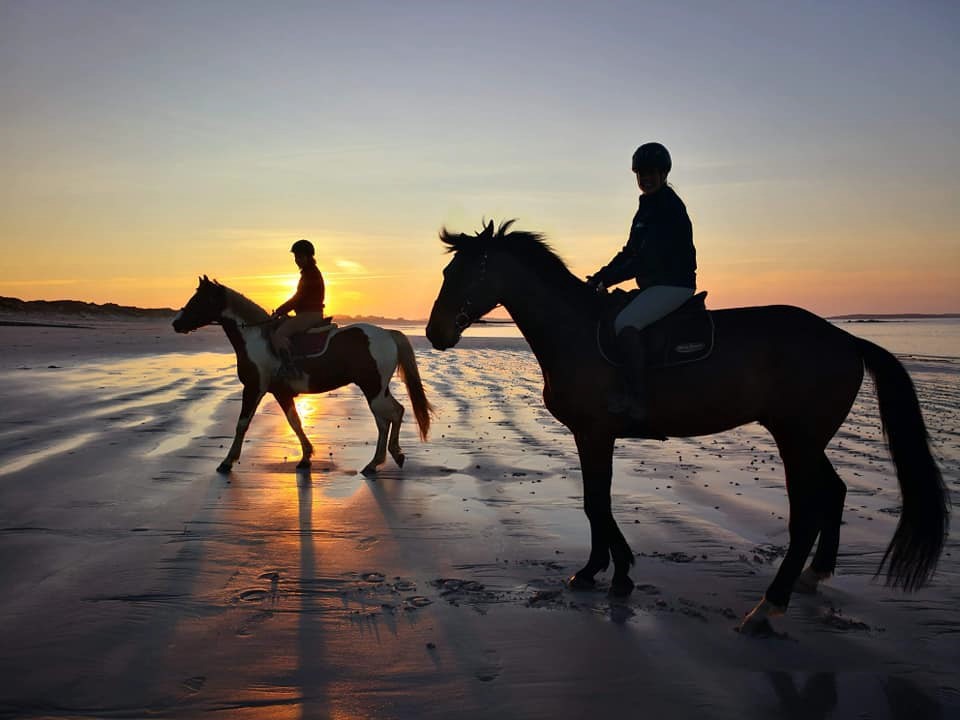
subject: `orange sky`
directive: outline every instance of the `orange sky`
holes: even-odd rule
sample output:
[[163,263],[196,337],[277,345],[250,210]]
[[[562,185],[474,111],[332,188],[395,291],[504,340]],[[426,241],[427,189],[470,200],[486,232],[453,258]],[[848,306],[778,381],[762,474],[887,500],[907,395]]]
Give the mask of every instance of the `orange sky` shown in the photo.
[[[638,194],[628,165],[633,149],[645,140],[662,140],[674,153],[673,183],[693,218],[702,289],[709,290],[711,307],[780,303],[798,304],[820,313],[960,311],[960,106],[952,71],[960,64],[953,32],[960,12],[945,5],[917,11],[896,4],[883,13],[756,6],[699,11],[664,5],[556,4],[547,24],[533,6],[491,3],[483,12],[458,5],[440,13],[415,3],[403,13],[367,13],[347,7],[284,8],[251,16],[226,12],[215,2],[200,4],[5,4],[0,14],[0,96],[5,97],[0,133],[6,167],[0,187],[0,296],[181,307],[205,273],[272,309],[289,295],[298,277],[288,246],[302,236],[315,242],[332,313],[425,318],[447,259],[435,237],[440,227],[474,233],[484,218],[518,218],[517,228],[541,231],[581,277],[606,263],[624,243]],[[633,29],[651,21],[658,31],[638,48]]]

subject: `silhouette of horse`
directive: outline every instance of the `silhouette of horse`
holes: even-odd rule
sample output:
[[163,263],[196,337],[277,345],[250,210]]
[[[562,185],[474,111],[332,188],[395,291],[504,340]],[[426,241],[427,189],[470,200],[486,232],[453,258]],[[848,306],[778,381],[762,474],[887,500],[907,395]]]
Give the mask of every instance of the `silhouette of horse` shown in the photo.
[[389,384],[398,367],[412,403],[421,439],[426,440],[429,431],[431,406],[425,395],[412,346],[403,333],[368,324],[357,324],[331,329],[324,352],[298,359],[297,364],[304,374],[292,379],[276,376],[280,361],[272,349],[269,334],[274,324],[266,311],[239,293],[203,276],[195,293],[173,321],[174,331],[186,333],[211,324],[221,324],[236,353],[238,376],[243,385],[242,405],[234,439],[226,457],[216,470],[227,474],[240,456],[244,437],[260,401],[267,392],[273,394],[301,443],[302,457],[297,468],[309,468],[313,447],[305,434],[293,398],[300,393],[321,393],[352,383],[360,387],[374,416],[378,430],[378,439],[374,457],[361,472],[367,475],[374,473],[385,460],[388,449],[398,466],[403,467],[405,457],[399,445],[399,434],[404,408],[390,393]]
[[[635,586],[627,573],[635,558],[611,512],[612,457],[616,437],[658,438],[709,435],[757,421],[773,435],[784,463],[790,508],[788,551],[763,599],[746,615],[740,630],[759,633],[769,627],[768,617],[785,612],[793,589],[810,592],[835,570],[846,487],[823,452],[846,417],[858,393],[866,367],[875,379],[882,421],[900,485],[903,512],[877,573],[887,564],[887,583],[912,591],[929,580],[941,554],[949,522],[948,495],[939,470],[929,450],[926,430],[912,382],[902,364],[883,348],[853,336],[805,310],[787,306],[753,307],[712,311],[715,344],[707,359],[647,371],[648,417],[644,425],[608,411],[608,397],[621,386],[618,372],[598,350],[599,324],[609,300],[590,291],[536,233],[510,231],[512,220],[495,229],[492,221],[476,235],[439,233],[452,254],[425,333],[435,349],[455,347],[465,328],[500,304],[508,311],[529,344],[544,373],[544,406],[574,434],[582,470],[585,512],[592,528],[589,561],[569,580],[573,589],[594,587],[594,576],[614,561],[611,595],[628,595]],[[809,568],[802,568],[819,534],[816,551]]]

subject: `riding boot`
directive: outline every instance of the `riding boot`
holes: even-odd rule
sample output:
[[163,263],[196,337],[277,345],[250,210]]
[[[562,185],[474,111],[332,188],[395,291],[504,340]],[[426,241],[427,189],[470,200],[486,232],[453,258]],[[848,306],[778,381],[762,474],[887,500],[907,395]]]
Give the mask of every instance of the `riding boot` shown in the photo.
[[646,372],[646,358],[643,337],[640,331],[632,327],[626,327],[617,336],[619,347],[624,355],[624,373],[628,382],[621,394],[612,404],[611,410],[620,414],[625,414],[635,421],[643,422],[647,419]]
[[301,375],[301,372],[295,364],[289,349],[285,348],[276,350],[281,361],[280,365],[276,372],[277,377],[283,379],[295,379]]

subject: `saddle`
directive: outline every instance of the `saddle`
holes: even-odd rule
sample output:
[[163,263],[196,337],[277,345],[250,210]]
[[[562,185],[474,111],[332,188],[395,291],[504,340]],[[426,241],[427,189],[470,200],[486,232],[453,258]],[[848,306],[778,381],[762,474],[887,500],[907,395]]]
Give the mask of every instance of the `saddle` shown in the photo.
[[291,354],[298,358],[315,357],[321,355],[326,351],[332,331],[338,327],[331,317],[324,317],[322,321],[303,332],[293,334],[290,338],[291,348]]
[[[711,354],[714,343],[714,329],[712,313],[705,308],[706,291],[694,295],[676,310],[640,331],[645,343],[647,368],[663,368],[703,360]],[[640,290],[626,291],[615,289],[607,295],[597,331],[598,345],[601,353],[612,365],[619,366],[623,364],[623,357],[618,345],[614,328],[614,320],[623,308],[639,294]]]

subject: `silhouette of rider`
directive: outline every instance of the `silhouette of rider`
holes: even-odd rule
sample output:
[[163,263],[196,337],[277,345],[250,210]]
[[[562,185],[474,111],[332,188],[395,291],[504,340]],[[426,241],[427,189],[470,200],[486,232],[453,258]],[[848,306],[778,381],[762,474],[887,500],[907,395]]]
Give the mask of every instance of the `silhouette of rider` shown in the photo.
[[[301,274],[296,293],[273,312],[272,318],[284,318],[272,335],[272,343],[282,362],[279,374],[285,377],[293,377],[300,373],[295,367],[290,352],[290,336],[299,332],[303,332],[324,321],[325,287],[322,275],[316,264],[314,246],[309,240],[302,239],[295,242],[291,248],[296,264],[300,269]],[[291,310],[297,314],[293,317],[286,316]]]
[[621,348],[627,359],[626,368],[631,387],[621,395],[612,398],[610,410],[626,414],[638,421],[646,420],[645,359],[641,330],[679,307],[694,294],[696,286],[696,255],[692,235],[692,225],[683,202],[665,180],[672,167],[671,155],[661,143],[651,142],[642,145],[633,153],[632,166],[641,192],[638,209],[633,219],[627,243],[610,262],[587,279],[588,285],[600,292],[611,286],[633,277],[641,291],[615,318],[614,326]]

